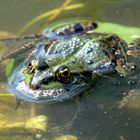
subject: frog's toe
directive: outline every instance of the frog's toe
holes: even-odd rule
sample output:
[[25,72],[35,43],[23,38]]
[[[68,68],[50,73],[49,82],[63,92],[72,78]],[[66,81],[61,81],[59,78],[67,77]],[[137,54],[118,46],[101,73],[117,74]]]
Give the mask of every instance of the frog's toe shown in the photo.
[[128,58],[128,62],[133,63],[139,63],[140,61],[140,38],[137,38],[133,40],[128,46],[127,54]]

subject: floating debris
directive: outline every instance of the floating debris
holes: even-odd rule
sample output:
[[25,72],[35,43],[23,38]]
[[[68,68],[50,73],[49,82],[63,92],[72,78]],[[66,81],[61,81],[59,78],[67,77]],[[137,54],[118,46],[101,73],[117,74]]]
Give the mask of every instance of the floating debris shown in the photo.
[[126,104],[131,103],[129,102],[136,99],[135,96],[136,98],[135,94],[136,94],[134,90],[130,90],[132,91],[129,91],[128,96],[127,94],[119,104],[118,108],[123,108]]

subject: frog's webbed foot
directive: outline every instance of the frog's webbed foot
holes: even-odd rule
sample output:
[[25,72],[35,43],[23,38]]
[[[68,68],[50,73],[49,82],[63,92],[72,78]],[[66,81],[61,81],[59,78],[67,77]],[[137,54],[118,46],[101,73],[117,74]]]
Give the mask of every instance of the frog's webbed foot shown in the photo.
[[100,73],[94,71],[92,74],[92,80],[96,81],[99,77],[101,77],[109,79],[113,79],[113,78],[109,76],[104,74],[100,74]]
[[11,58],[15,58],[20,57],[21,59],[22,55],[23,54],[24,54],[33,49],[34,47],[34,45],[32,44],[27,44],[22,46],[19,48],[15,48],[17,49],[13,50],[10,52],[5,53],[1,56],[0,57],[0,62],[1,62],[7,59]]
[[16,37],[4,38],[0,38],[0,40],[2,43],[3,41],[6,46],[7,47],[2,55],[1,57],[0,55],[0,62],[1,62],[7,59],[12,58],[20,58],[25,57],[25,56],[27,53],[35,48],[35,44],[40,41],[43,41],[44,40],[44,36],[42,34],[38,33],[39,34],[34,34],[22,36]]
[[133,40],[128,46],[127,53],[126,51],[127,55],[127,63],[125,65],[121,65],[121,62],[117,64],[116,69],[117,72],[124,76],[128,75],[128,74],[131,70],[135,68],[136,63],[139,63],[140,61],[140,57],[139,59],[140,55],[140,38],[137,38]]
[[117,65],[115,69],[121,76],[126,76],[128,73],[130,69],[127,65],[126,65],[122,67],[121,65]]
[[117,61],[116,59],[116,64],[115,69],[119,74],[120,76],[124,76],[124,77],[128,75],[130,72],[132,68],[133,70],[134,65],[130,63],[129,63],[123,59],[118,59]]
[[140,57],[139,59],[140,55],[140,38],[137,38],[133,40],[128,46],[127,55],[129,60],[135,62],[133,63],[137,62],[140,62]]

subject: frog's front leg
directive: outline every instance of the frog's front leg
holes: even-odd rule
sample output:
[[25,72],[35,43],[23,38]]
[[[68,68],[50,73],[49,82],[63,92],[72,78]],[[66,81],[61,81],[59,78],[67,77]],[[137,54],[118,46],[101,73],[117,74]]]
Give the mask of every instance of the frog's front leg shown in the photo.
[[[29,51],[35,49],[36,45],[39,41],[42,41],[46,39],[41,33],[36,34],[28,35],[18,37],[4,38],[0,38],[0,41],[4,42],[7,46],[8,46],[8,52],[6,52],[1,56],[0,57],[0,62],[4,61],[5,60],[10,58],[14,58],[18,56],[20,56],[27,53]],[[15,48],[11,50],[12,49],[9,49],[11,47]],[[21,44],[20,46],[18,45]]]
[[127,60],[128,62],[127,58],[127,55],[126,54],[128,46],[126,42],[122,40],[115,34],[108,34],[105,38],[105,40],[108,44],[108,46],[112,54],[111,63],[115,66],[115,70],[121,75],[126,76],[128,73],[130,69]]
[[61,25],[53,28],[48,28],[44,31],[44,35],[48,38],[52,40],[55,40],[59,38],[66,38],[74,35],[86,33],[87,32],[93,30],[97,28],[97,23],[95,22],[78,22],[80,23],[76,22],[78,23],[68,23],[62,26]]
[[115,66],[111,66],[109,67],[105,67],[103,68],[102,66],[102,69],[98,69],[93,71],[92,74],[92,79],[95,80],[99,77],[103,77],[109,79],[113,79],[109,76],[107,75],[111,73],[115,70],[114,67]]
[[100,36],[100,41],[101,43],[99,44],[103,44],[103,53],[102,53],[105,59],[101,61],[105,61],[106,58],[106,63],[104,63],[96,68],[94,71],[99,75],[99,74],[102,75],[110,73],[115,72],[115,71],[119,73],[119,74],[124,76],[127,75],[128,71],[127,62],[127,58],[126,53],[127,43],[126,43],[122,40],[115,34],[107,34],[104,36]]
[[24,53],[34,48],[34,43],[30,43],[25,45],[24,45],[8,53],[4,54],[1,56],[0,57],[0,62],[1,62],[7,59],[15,57],[20,55],[20,56]]
[[123,70],[124,70],[128,72],[131,71],[129,70],[136,68],[134,67],[139,65],[138,64],[136,64],[140,62],[140,38],[137,38],[135,39],[129,44],[128,45],[126,52],[126,56],[127,60],[126,64],[123,68],[122,66]]

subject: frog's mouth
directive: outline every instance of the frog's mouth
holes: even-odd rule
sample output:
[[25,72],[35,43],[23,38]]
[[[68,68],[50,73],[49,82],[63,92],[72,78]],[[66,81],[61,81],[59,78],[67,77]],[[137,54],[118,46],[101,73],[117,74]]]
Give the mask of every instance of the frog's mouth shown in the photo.
[[17,98],[32,102],[50,102],[61,101],[65,99],[69,99],[91,88],[95,82],[94,83],[90,76],[90,74],[88,75],[87,73],[86,75],[82,74],[75,74],[70,82],[65,84],[58,81],[51,81],[49,84],[45,85],[45,84],[39,88],[35,89],[31,89],[29,85],[28,81],[31,77],[28,75],[24,76],[22,69],[21,71],[17,73],[17,72],[14,73],[11,79],[10,86],[12,90],[12,91],[17,97]]

